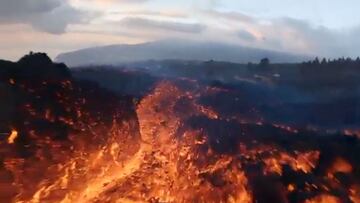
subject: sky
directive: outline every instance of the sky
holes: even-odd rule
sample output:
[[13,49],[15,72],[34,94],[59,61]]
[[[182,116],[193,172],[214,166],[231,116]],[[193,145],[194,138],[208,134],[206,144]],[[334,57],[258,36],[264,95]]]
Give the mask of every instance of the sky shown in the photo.
[[360,1],[356,0],[213,0],[182,0],[178,1],[162,0],[0,0],[0,58],[14,60],[31,51],[47,52],[53,59],[60,53],[89,47],[116,44],[133,44],[164,39],[187,39],[203,41],[213,41],[265,49],[331,58],[346,56],[355,57],[360,55],[360,11]]

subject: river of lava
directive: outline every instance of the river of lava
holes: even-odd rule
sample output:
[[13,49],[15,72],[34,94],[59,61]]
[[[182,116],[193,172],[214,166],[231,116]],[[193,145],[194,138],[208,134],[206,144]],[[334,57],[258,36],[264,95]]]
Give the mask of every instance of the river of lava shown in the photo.
[[[132,202],[164,202],[168,203],[183,202],[234,202],[245,203],[256,202],[258,193],[252,188],[255,183],[250,180],[254,175],[245,168],[261,162],[263,169],[261,173],[265,176],[280,177],[283,173],[283,165],[289,165],[293,171],[303,174],[311,173],[316,166],[320,153],[317,149],[304,152],[297,151],[290,153],[275,146],[263,144],[258,144],[254,141],[249,145],[245,143],[238,143],[238,153],[220,153],[212,148],[210,142],[213,142],[202,128],[191,128],[185,122],[192,117],[204,117],[210,120],[220,119],[215,111],[199,104],[195,93],[184,90],[169,82],[161,82],[153,91],[139,102],[136,110],[140,134],[134,136],[128,124],[114,122],[111,128],[104,136],[108,137],[105,143],[99,148],[94,149],[82,147],[70,154],[68,161],[51,165],[44,175],[44,179],[37,185],[31,185],[37,190],[31,193],[22,190],[16,197],[15,202],[117,202],[121,203]],[[278,185],[278,180],[273,186],[280,195],[277,199],[281,202],[288,202],[286,196],[298,188],[297,184]],[[334,196],[320,194],[303,202],[342,202]],[[352,169],[349,163],[337,158],[337,163],[342,165],[342,172],[349,173]],[[352,202],[358,202],[358,187],[353,186],[349,192],[353,195]],[[16,166],[21,160],[7,161],[8,168],[12,168],[16,172]],[[329,172],[329,180],[336,169],[335,166]],[[323,186],[309,184],[308,188]],[[35,162],[33,167],[32,171],[37,170]]]

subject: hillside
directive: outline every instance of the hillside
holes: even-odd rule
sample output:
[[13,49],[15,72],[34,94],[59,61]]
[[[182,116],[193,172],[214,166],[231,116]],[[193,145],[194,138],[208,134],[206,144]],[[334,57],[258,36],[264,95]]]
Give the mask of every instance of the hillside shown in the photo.
[[234,45],[210,42],[199,42],[180,40],[161,40],[142,44],[128,45],[124,44],[90,48],[61,54],[55,60],[59,62],[64,62],[71,67],[87,65],[100,65],[107,64],[115,65],[140,61],[173,59],[180,60],[194,60],[205,61],[210,60],[234,62],[241,63],[256,62],[265,57],[269,58],[272,62],[299,62],[309,58],[305,56],[291,54],[268,50],[258,49]]

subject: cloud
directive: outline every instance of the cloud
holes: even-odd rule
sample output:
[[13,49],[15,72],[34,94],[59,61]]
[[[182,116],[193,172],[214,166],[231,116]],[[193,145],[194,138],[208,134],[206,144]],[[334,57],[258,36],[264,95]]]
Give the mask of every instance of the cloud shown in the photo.
[[264,40],[257,42],[268,48],[303,53],[311,55],[316,55],[320,57],[329,57],[334,58],[344,56],[357,57],[360,52],[360,40],[358,36],[360,35],[360,26],[346,29],[332,29],[322,26],[316,26],[304,20],[300,20],[291,18],[280,18],[274,19],[268,24],[264,25],[260,23],[255,26],[258,31],[262,34]]
[[87,7],[99,9],[119,7],[121,7],[126,4],[129,5],[136,5],[145,3],[151,0],[68,0],[71,1],[73,3],[80,5],[83,7]]
[[[4,36],[3,41],[11,42],[7,48],[1,47],[2,54],[12,52],[11,50],[21,46],[26,47],[21,40],[25,38],[30,41],[37,36],[41,36],[35,46],[39,47],[43,46],[50,50],[59,50],[51,46],[61,46],[65,43],[72,49],[76,49],[77,42],[82,40],[82,36],[88,36],[86,41],[78,47],[93,46],[91,37],[96,36],[96,45],[118,43],[132,41],[150,41],[168,38],[181,38],[206,41],[214,41],[268,49],[329,57],[350,56],[356,56],[360,51],[360,26],[346,29],[332,29],[327,27],[314,25],[307,21],[286,17],[262,17],[241,12],[221,10],[221,6],[217,6],[217,0],[200,0],[186,7],[169,7],[165,4],[158,8],[159,2],[142,0],[0,0],[0,35]],[[10,31],[5,33],[4,28],[13,26],[20,26],[17,31]],[[68,40],[60,42],[56,39],[64,37]],[[42,42],[45,35],[51,40]],[[25,31],[31,30],[32,34],[27,36]],[[21,38],[16,36],[17,32],[22,32]],[[68,36],[77,36],[72,39]],[[22,30],[24,25],[27,30]],[[31,49],[30,45],[25,48]],[[64,34],[51,36],[53,34]]]
[[156,30],[170,31],[188,33],[200,33],[206,29],[206,26],[202,24],[196,23],[183,23],[172,21],[167,21],[153,20],[145,18],[133,17],[126,17],[120,21],[121,24],[129,28],[137,29]]
[[253,23],[257,20],[256,19],[248,15],[242,14],[244,13],[236,12],[222,12],[214,10],[207,10],[203,11],[205,14],[210,16],[214,18],[233,21],[247,23]]
[[266,25],[257,24],[258,30],[262,33],[264,40],[260,42],[272,48],[288,50],[296,52],[300,52],[308,54],[332,57],[336,57],[346,52],[343,51],[353,51],[354,48],[346,46],[345,42],[349,40],[358,41],[357,39],[346,37],[346,32],[340,32],[321,26],[316,26],[309,23],[307,21],[290,18],[279,18],[271,21]]
[[174,11],[165,11],[147,10],[132,10],[128,11],[123,11],[111,12],[109,13],[113,15],[115,14],[131,16],[142,16],[155,17],[159,17],[178,18],[187,18],[190,16],[185,13],[186,12]]
[[[360,53],[360,26],[346,29],[333,29],[322,26],[312,24],[308,21],[286,17],[272,18],[253,17],[239,12],[222,12],[214,10],[207,10],[203,13],[209,17],[211,23],[217,22],[218,27],[221,27],[223,33],[228,32],[232,30],[233,34],[236,38],[232,40],[235,43],[241,42],[248,46],[291,52],[328,57],[350,56],[355,57],[357,53]],[[220,36],[221,31],[218,30]]]
[[11,24],[29,24],[38,30],[55,34],[60,34],[65,32],[68,25],[72,24],[88,22],[93,15],[87,12],[81,11],[72,7],[67,0],[41,0],[43,1],[36,0],[0,0],[0,23]]
[[26,17],[30,15],[35,15],[41,13],[45,13],[50,11],[60,6],[61,5],[61,1],[55,0],[47,0],[43,1],[31,0],[4,0],[0,1],[0,17],[3,19],[16,19],[16,18],[20,19]]
[[67,32],[61,35],[55,35],[35,30],[32,26],[24,24],[14,24],[10,25],[0,24],[0,59],[6,59],[15,61],[25,54],[29,53],[29,51],[40,52],[47,52],[52,57],[54,57],[60,53],[85,48],[110,44],[132,43],[139,43],[145,41],[134,38],[110,33],[72,32]]
[[251,33],[245,30],[242,30],[238,31],[238,37],[243,40],[246,41],[251,42],[256,40],[257,38]]
[[89,0],[87,1],[95,2],[101,4],[107,4],[122,3],[142,3],[150,0]]

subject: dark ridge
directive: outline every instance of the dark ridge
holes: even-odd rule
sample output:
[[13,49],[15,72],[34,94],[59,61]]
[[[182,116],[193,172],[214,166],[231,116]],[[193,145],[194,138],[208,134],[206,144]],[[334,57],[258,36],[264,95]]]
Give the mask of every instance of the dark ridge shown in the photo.
[[21,65],[28,66],[26,65],[35,66],[47,66],[52,65],[52,60],[48,57],[46,53],[34,53],[30,52],[29,54],[22,57],[18,62]]
[[17,62],[4,61],[0,61],[0,72],[2,79],[9,78],[16,80],[40,80],[42,79],[58,81],[58,80],[71,79],[71,73],[69,69],[65,64],[61,63],[53,63],[51,59],[47,55],[46,53],[34,53],[30,52],[29,54],[24,56]]
[[[49,57],[44,53],[31,53],[23,57],[18,62],[0,61],[0,133],[8,134],[12,129],[16,129],[19,133],[19,142],[16,143],[20,157],[31,156],[33,148],[36,144],[32,133],[35,133],[40,139],[47,136],[55,140],[67,140],[70,133],[80,131],[74,125],[78,122],[83,122],[83,125],[88,125],[92,122],[108,127],[112,124],[114,118],[127,120],[136,119],[135,108],[131,97],[125,96],[119,96],[110,91],[103,88],[93,81],[81,80],[73,78],[69,69],[65,64],[53,63]],[[1,136],[0,142],[5,141],[6,136]],[[114,116],[115,112],[120,113]],[[82,130],[87,130],[85,126]],[[2,152],[0,149],[0,156]]]

